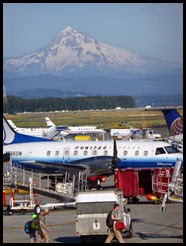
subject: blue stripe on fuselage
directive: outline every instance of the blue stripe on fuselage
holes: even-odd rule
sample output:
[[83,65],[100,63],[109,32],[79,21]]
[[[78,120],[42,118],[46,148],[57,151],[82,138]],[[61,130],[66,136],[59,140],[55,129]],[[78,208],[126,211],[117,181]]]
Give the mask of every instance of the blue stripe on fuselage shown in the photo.
[[[166,159],[162,160],[162,158],[137,158],[139,159],[133,158],[129,158],[126,160],[122,160],[117,164],[117,168],[123,169],[128,168],[159,168],[170,167],[174,167],[176,162],[176,158],[174,156],[173,158],[169,158],[167,161]],[[28,163],[26,163],[26,161],[30,161],[37,160],[37,162],[42,161],[42,162],[59,163],[64,163],[68,165],[69,161],[65,161],[64,162],[63,157],[52,157],[49,159],[48,157],[44,158],[43,157],[37,158],[32,156],[32,157],[23,158],[19,157],[14,157],[13,162],[13,164],[16,163],[23,167],[28,168],[28,167],[36,170],[40,170],[44,171],[45,170],[56,171],[56,168],[48,167],[45,166],[44,168],[40,166]],[[71,158],[70,160],[71,162],[83,159],[87,159],[85,158],[80,157],[78,158]],[[183,160],[181,160],[182,162],[182,166],[183,164]],[[24,163],[19,163],[22,162]]]

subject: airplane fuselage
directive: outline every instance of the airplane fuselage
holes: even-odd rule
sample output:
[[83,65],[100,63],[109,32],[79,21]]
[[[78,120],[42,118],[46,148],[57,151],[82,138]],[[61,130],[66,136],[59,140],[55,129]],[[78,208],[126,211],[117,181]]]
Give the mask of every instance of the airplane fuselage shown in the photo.
[[[113,141],[88,141],[60,142],[56,141],[51,143],[47,142],[25,143],[6,145],[3,148],[3,153],[10,152],[14,165],[18,164],[19,166],[28,167],[33,169],[37,169],[41,168],[43,171],[42,167],[34,166],[34,164],[26,163],[28,161],[36,160],[36,161],[56,163],[57,164],[64,163],[68,164],[76,161],[98,156],[113,156]],[[174,167],[177,157],[183,162],[183,155],[168,143],[162,141],[126,140],[124,141],[117,141],[117,154],[120,161],[117,165],[117,168],[125,169],[126,168],[157,168]],[[52,171],[51,167],[45,167],[45,170]],[[105,170],[109,172],[110,168],[108,166]],[[96,166],[96,159],[94,164]],[[99,160],[97,164],[99,167]]]

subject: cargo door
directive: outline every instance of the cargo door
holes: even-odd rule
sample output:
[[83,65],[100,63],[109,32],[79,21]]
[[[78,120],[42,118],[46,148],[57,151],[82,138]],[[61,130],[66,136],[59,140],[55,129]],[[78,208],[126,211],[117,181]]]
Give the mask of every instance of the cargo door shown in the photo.
[[138,171],[136,170],[118,170],[116,173],[116,187],[117,189],[121,189],[123,192],[123,197],[125,198],[134,197],[138,196],[139,192],[139,188]]
[[140,194],[143,195],[147,194],[152,193],[152,170],[140,170],[138,174],[139,180],[139,186]]

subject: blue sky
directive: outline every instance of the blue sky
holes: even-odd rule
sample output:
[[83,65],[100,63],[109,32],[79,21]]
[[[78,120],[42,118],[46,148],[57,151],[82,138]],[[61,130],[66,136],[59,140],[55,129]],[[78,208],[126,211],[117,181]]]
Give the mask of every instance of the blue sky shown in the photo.
[[183,3],[100,3],[11,3],[3,4],[3,57],[17,57],[44,47],[52,40],[68,25],[79,31],[86,33],[96,39],[105,43],[134,52],[140,55],[154,57],[171,61],[182,62],[183,50]]

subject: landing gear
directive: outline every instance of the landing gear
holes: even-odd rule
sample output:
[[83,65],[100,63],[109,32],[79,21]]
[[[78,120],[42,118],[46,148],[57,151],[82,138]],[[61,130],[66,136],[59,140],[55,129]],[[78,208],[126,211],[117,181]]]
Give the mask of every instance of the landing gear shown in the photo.
[[127,204],[128,203],[137,204],[138,203],[140,199],[139,199],[136,197],[132,197],[128,198]]
[[90,190],[101,190],[102,188],[100,184],[101,184],[100,180],[98,179],[92,181],[90,180],[88,180],[88,186]]

